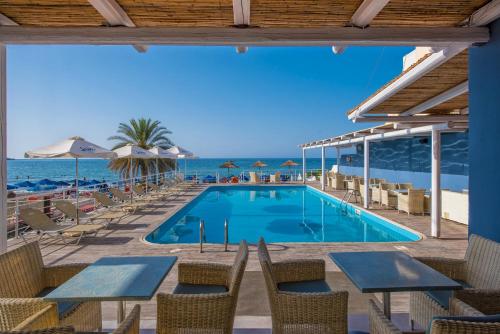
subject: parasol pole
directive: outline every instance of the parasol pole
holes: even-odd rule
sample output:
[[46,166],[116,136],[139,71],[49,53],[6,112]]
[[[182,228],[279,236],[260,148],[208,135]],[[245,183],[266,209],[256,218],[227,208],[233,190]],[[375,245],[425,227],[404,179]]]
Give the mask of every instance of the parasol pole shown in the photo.
[[76,209],[77,207],[76,214],[76,223],[79,224],[79,182],[78,177],[79,179],[78,164],[78,157],[76,157],[75,170],[76,178],[75,182],[76,192]]

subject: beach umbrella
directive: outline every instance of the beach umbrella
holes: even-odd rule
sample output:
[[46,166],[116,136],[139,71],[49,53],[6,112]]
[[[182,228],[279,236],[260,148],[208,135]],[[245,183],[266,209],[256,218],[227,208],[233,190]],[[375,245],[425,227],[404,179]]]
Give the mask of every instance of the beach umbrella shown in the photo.
[[11,190],[18,189],[18,187],[14,185],[8,184],[7,185],[7,190]]
[[227,168],[228,174],[229,177],[229,170],[233,168],[240,168],[236,165],[235,165],[233,161],[228,161],[224,162],[221,166],[220,164],[219,168]]
[[[144,149],[136,145],[130,144],[125,145],[112,151],[116,154],[116,158],[125,158],[130,160],[129,176],[131,183],[135,182],[132,179],[136,177],[132,175],[132,163],[134,159],[155,159],[156,155],[147,150]],[[131,201],[133,201],[133,192],[130,188],[130,193]]]
[[24,181],[20,182],[13,184],[19,188],[25,188],[34,187],[35,185],[35,183],[28,181]]
[[184,159],[184,162],[185,168],[184,175],[186,172],[187,158],[194,158],[194,153],[193,153],[186,149],[179,146],[173,146],[167,150],[170,153],[174,154],[176,157],[176,163],[175,168],[177,171],[177,159]]
[[175,160],[177,159],[177,155],[171,152],[160,147],[153,147],[148,151],[156,155],[156,184],[158,185],[159,178],[158,176],[159,172],[159,168],[158,159],[171,159]]
[[291,181],[292,178],[291,173],[291,169],[292,165],[294,167],[300,165],[292,160],[288,160],[286,161],[279,166],[284,167],[288,167],[290,176],[289,176]]
[[261,173],[261,178],[262,176],[262,167],[266,167],[269,166],[265,163],[259,160],[255,162],[252,166],[253,167],[257,167]]
[[[89,142],[80,137],[75,136],[52,145],[26,152],[24,157],[31,158],[75,158],[75,168],[76,180],[75,184],[76,192],[76,206],[79,207],[78,170],[78,162],[79,158],[100,158],[109,159],[114,157],[115,153],[97,145]],[[79,214],[77,209],[77,225],[79,222]]]

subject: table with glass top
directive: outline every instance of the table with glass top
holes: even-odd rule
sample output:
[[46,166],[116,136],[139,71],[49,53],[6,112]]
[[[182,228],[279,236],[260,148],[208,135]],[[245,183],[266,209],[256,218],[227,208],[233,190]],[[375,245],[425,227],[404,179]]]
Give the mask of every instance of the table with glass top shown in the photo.
[[330,253],[329,255],[332,260],[346,275],[357,288],[363,293],[383,293],[383,299],[384,313],[389,319],[391,315],[390,292],[397,292],[423,291],[436,290],[459,290],[463,287],[458,283],[419,261],[400,251],[374,251],[372,252],[340,252]]
[[123,321],[125,313],[125,301],[132,301],[151,300],[162,282],[177,260],[177,256],[134,256],[132,257],[103,257],[80,272],[45,296],[45,300],[57,302],[113,301],[118,301],[118,310],[117,317],[118,323]]

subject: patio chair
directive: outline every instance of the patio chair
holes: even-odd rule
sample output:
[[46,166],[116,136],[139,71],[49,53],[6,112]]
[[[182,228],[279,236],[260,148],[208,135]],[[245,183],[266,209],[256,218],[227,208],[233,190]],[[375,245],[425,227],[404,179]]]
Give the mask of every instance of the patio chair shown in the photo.
[[412,183],[399,183],[396,185],[397,189],[402,190],[414,189],[413,188],[413,187]]
[[132,186],[132,191],[139,196],[139,199],[146,200],[159,200],[164,198],[166,196],[163,194],[151,192],[146,192],[146,191],[145,187],[140,184],[136,184]]
[[138,210],[139,210],[145,206],[143,204],[135,203],[129,204],[131,203],[121,203],[113,201],[107,194],[99,192],[92,192],[92,196],[99,204],[108,209],[112,211],[121,211],[133,214]]
[[260,179],[256,172],[249,172],[250,180],[249,182],[252,183],[260,183]]
[[281,181],[281,174],[279,171],[274,174],[271,174],[270,177],[270,183],[280,183]]
[[372,202],[381,204],[381,188],[380,183],[376,184],[372,184],[370,185],[371,191],[371,198]]
[[431,258],[415,258],[418,260],[460,283],[465,289],[454,291],[442,291],[410,292],[410,320],[424,326],[429,323],[434,316],[445,316],[450,315],[449,308],[449,301],[452,296],[468,304],[479,311],[487,315],[500,314],[500,243],[472,234],[469,239],[469,244],[464,259]]
[[[444,317],[438,317],[432,320],[432,322],[425,327],[429,329],[426,333],[433,334],[459,334],[500,333],[500,316],[498,315],[491,317],[486,316],[468,305],[457,299],[453,298],[450,303],[451,312],[452,316]],[[369,302],[369,312],[370,334],[402,334],[404,333],[391,322],[384,314],[376,303],[370,299]],[[425,331],[413,331],[410,333],[425,333]]]
[[[40,235],[39,241],[45,236],[56,238],[60,238],[64,244],[67,244],[65,236],[76,237],[75,245],[78,245],[84,235],[92,235],[96,236],[99,231],[105,227],[103,224],[83,224],[67,226],[59,225],[53,222],[47,215],[36,209],[30,208],[24,208],[20,210],[20,217],[24,223],[30,226],[36,233]],[[24,233],[21,235],[24,241],[27,242]]]
[[396,190],[396,185],[392,183],[383,183],[381,184],[380,185],[380,189],[381,205],[385,206],[389,208],[395,208],[397,205],[397,194],[391,190]]
[[[111,191],[112,196],[123,203],[130,203],[131,197],[129,196],[131,195],[124,192],[117,188],[110,188],[110,193]],[[133,203],[130,204],[141,204],[144,206],[148,204],[152,201],[152,199],[134,198],[133,199]]]
[[424,201],[425,189],[408,189],[408,194],[399,193],[397,196],[397,207],[398,211],[403,211],[408,213],[408,215],[413,214],[419,214],[424,215]]
[[229,265],[209,263],[179,263],[178,270],[178,277],[179,283],[172,294],[158,293],[157,298],[157,334],[190,333],[213,333],[228,334],[232,333],[237,300],[241,282],[248,258],[248,247],[245,241],[241,241],[233,266]]
[[265,279],[271,311],[272,321],[272,334],[293,333],[347,333],[347,313],[348,291],[332,291],[325,280],[325,261],[318,259],[301,259],[277,262],[272,262],[264,240],[261,238],[258,245],[258,255]]
[[[363,180],[360,180],[360,182],[359,186],[360,190],[361,204],[364,204],[365,202],[365,185]],[[370,196],[370,200],[371,198],[371,188],[369,188]]]
[[331,188],[333,188],[335,190],[345,190],[345,176],[341,174],[335,174],[333,178],[331,178]]
[[65,326],[72,325],[79,331],[92,331],[101,329],[101,303],[96,301],[86,302],[63,302],[57,303],[57,320],[54,314],[54,309],[47,308],[56,304],[45,301],[41,298],[85,268],[88,264],[70,264],[51,266],[44,265],[38,242],[32,242],[0,255],[0,331],[8,331],[17,328],[21,329],[28,328],[36,329],[46,327]]
[[39,329],[31,330],[22,330],[4,331],[0,332],[0,334],[76,334],[75,329],[71,326],[66,326],[64,327],[51,327]]
[[[84,212],[79,209],[78,215],[80,220],[94,221],[95,220],[104,220],[107,225],[114,220],[118,220],[118,222],[128,214],[122,211],[112,211],[90,214]],[[65,215],[65,217],[76,221],[77,217],[77,208],[74,204],[69,201],[65,200],[59,200],[54,202],[54,206]]]
[[168,188],[162,188],[159,186],[153,183],[154,184],[148,184],[148,185],[151,189],[153,191],[158,194],[164,195],[164,196],[168,197],[172,195],[176,194],[176,192],[174,189]]

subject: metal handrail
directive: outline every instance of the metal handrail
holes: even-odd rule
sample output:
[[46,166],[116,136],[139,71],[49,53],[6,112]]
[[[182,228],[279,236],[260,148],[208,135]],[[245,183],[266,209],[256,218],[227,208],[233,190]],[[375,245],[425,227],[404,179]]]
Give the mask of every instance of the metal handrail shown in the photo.
[[224,224],[224,251],[227,252],[228,250],[229,237],[228,234],[229,222],[227,218],[226,217]]
[[200,225],[199,230],[200,230],[199,234],[200,244],[200,253],[203,253],[203,244],[204,240],[206,243],[205,236],[205,225],[203,220],[201,218],[200,221]]

